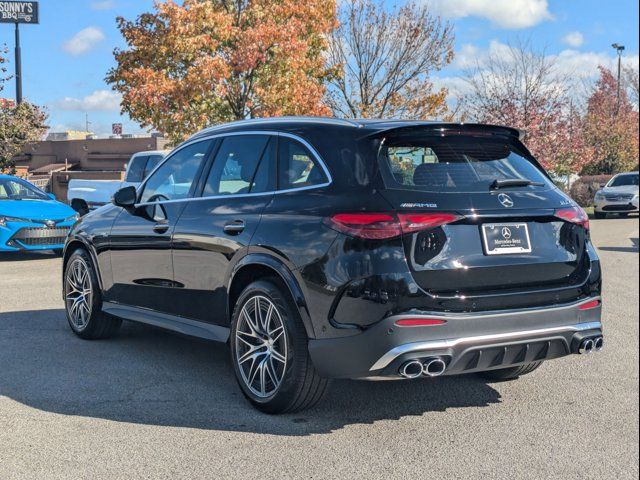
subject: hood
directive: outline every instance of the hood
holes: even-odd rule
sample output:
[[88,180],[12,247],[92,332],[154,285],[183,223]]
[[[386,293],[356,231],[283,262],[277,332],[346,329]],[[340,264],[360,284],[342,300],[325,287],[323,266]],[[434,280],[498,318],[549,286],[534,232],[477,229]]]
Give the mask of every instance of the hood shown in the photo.
[[76,212],[70,207],[60,202],[52,200],[0,200],[0,215],[26,219],[41,220],[61,220],[73,216]]
[[612,187],[607,187],[601,190],[600,192],[605,194],[610,193],[630,193],[637,194],[639,191],[639,187],[634,185],[628,185],[624,186]]

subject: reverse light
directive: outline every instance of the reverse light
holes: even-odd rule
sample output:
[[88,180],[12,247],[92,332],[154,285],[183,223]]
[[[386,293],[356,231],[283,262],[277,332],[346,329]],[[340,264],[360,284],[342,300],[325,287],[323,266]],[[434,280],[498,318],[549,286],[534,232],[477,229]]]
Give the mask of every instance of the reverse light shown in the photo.
[[406,318],[404,319],[400,319],[395,322],[395,325],[404,327],[409,326],[415,327],[420,326],[430,326],[443,325],[447,321],[439,319],[419,318]]
[[579,207],[570,207],[556,210],[555,215],[556,217],[566,221],[572,223],[579,225],[583,227],[588,231],[590,227],[589,217],[583,209]]
[[581,311],[584,311],[593,309],[598,308],[601,304],[602,303],[598,300],[594,300],[582,304],[577,308]]
[[329,226],[343,233],[360,238],[376,240],[388,239],[414,232],[436,228],[440,226],[458,221],[464,217],[455,214],[445,213],[413,213],[409,214],[381,213],[342,213],[332,216],[328,221]]

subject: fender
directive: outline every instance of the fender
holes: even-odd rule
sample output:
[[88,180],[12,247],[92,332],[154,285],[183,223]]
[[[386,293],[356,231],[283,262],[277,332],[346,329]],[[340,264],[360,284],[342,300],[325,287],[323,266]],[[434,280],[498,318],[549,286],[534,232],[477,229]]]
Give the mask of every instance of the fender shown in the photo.
[[[309,338],[315,338],[315,334],[310,316],[303,289],[294,272],[280,259],[264,253],[249,253],[237,262],[232,270],[227,283],[227,292],[230,292],[233,281],[237,272],[244,267],[251,265],[258,265],[268,267],[276,273],[286,285],[293,299],[299,310],[306,331]],[[228,305],[229,312],[232,312],[232,306]]]

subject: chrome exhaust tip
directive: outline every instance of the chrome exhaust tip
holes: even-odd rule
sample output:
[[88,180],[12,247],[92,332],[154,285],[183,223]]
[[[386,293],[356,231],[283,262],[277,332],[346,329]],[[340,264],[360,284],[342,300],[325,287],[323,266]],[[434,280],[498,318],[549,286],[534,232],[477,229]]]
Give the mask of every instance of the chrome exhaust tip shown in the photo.
[[412,360],[405,363],[400,367],[399,374],[403,377],[409,379],[414,379],[419,377],[422,375],[423,367],[420,361],[416,360]]
[[446,363],[440,358],[434,358],[426,361],[422,366],[422,373],[427,376],[432,377],[436,377],[441,375],[445,372],[446,368]]
[[580,354],[588,354],[592,352],[594,348],[594,342],[593,340],[588,338],[588,339],[583,340],[581,344],[580,345],[578,352]]
[[597,337],[594,341],[594,350],[598,352],[602,350],[604,346],[604,341],[603,337]]

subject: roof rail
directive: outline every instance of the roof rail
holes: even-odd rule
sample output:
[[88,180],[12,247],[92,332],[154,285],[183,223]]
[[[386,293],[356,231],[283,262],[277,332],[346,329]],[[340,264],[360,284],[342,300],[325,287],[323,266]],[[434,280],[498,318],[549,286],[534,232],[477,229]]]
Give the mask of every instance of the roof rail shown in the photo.
[[287,122],[294,123],[323,123],[328,124],[358,128],[362,125],[356,121],[329,117],[316,117],[294,116],[284,116],[282,117],[275,117],[248,119],[231,122],[209,127],[193,135],[191,138],[209,134],[213,132],[231,127],[249,125],[275,123],[283,123]]

